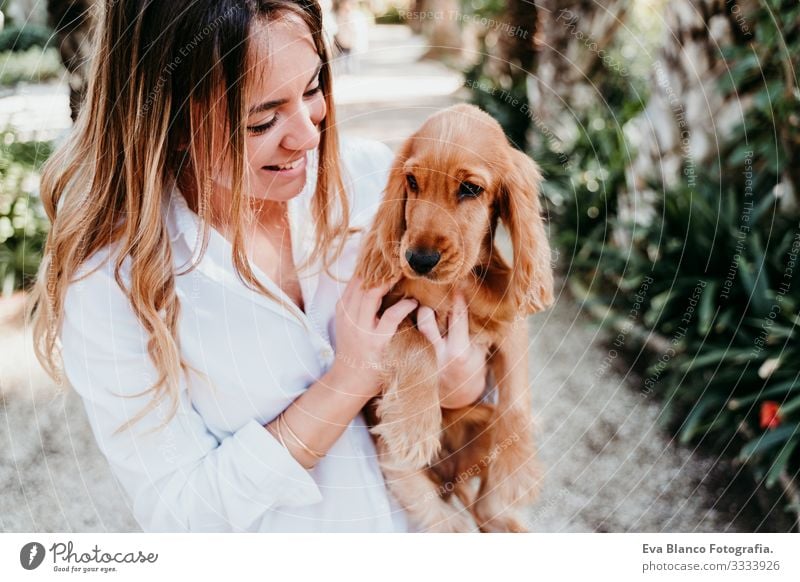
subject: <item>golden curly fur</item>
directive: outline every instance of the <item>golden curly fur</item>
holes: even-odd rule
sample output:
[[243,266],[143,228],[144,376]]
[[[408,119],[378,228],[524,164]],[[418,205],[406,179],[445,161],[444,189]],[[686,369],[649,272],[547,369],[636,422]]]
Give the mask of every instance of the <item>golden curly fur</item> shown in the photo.
[[[381,312],[404,297],[412,297],[435,310],[442,335],[456,289],[462,292],[468,304],[470,338],[489,347],[487,365],[497,383],[497,404],[482,402],[451,411],[440,407],[435,349],[417,328],[415,311],[401,324],[388,349],[382,395],[367,409],[387,484],[418,526],[429,531],[473,531],[476,523],[480,531],[525,531],[513,514],[516,507],[533,500],[538,481],[532,436],[532,417],[527,370],[527,315],[544,309],[553,302],[553,281],[549,245],[539,207],[540,172],[531,158],[510,146],[498,122],[472,105],[457,105],[435,113],[402,145],[393,163],[384,197],[371,229],[368,233],[355,271],[367,289],[401,277],[383,300]],[[513,245],[513,259],[511,267],[494,246],[498,220],[504,223]],[[453,494],[463,507],[453,503]]]

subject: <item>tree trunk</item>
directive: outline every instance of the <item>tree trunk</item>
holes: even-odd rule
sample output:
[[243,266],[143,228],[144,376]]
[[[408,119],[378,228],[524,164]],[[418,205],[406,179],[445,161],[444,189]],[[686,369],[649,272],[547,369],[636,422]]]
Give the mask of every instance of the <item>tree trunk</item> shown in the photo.
[[62,61],[69,74],[70,98],[70,106],[72,121],[76,119],[88,85],[89,61],[91,56],[92,44],[91,34],[95,23],[103,8],[100,0],[49,0],[47,6],[49,25],[54,29]]
[[418,18],[421,30],[429,42],[429,46],[424,56],[425,59],[459,61],[462,55],[462,32],[460,21],[461,10],[459,0],[420,0],[414,4],[419,6]]
[[[694,187],[699,169],[716,160],[722,145],[730,138],[730,133],[742,120],[748,97],[739,95],[725,97],[719,89],[720,77],[729,73],[720,49],[735,43],[747,43],[749,37],[723,0],[674,0],[665,7],[664,16],[666,24],[664,41],[655,59],[650,80],[651,96],[645,111],[630,123],[631,134],[639,137],[638,150],[631,166],[627,192],[618,198],[618,214],[624,224],[648,224],[653,218],[657,201],[666,190],[682,186]],[[753,9],[756,0],[737,3],[746,14]],[[627,235],[621,231],[615,235],[621,245],[627,243]],[[648,185],[653,183],[661,185],[657,192]]]
[[599,71],[600,58],[610,46],[617,32],[624,22],[629,2],[625,0],[610,0],[600,3],[590,0],[538,0],[541,15],[536,42],[538,61],[532,71],[536,72],[528,77],[528,92],[530,104],[536,115],[536,121],[543,133],[560,142],[571,142],[580,128],[575,123],[575,109],[582,110],[593,104],[602,104],[604,95],[599,94],[592,77]]

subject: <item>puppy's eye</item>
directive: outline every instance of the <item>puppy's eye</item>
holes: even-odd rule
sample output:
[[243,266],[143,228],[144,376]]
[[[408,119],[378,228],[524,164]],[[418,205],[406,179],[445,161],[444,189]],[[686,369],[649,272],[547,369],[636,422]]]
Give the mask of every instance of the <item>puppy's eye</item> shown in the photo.
[[409,174],[406,178],[409,189],[413,192],[418,192],[418,184],[414,176]]
[[462,182],[460,185],[458,195],[459,198],[474,198],[478,196],[482,193],[483,189],[482,187],[470,182]]

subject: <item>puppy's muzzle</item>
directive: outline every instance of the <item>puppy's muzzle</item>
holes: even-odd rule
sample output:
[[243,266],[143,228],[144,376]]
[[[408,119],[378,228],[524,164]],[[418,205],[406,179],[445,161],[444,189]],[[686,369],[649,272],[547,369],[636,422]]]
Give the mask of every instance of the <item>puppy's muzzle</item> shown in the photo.
[[441,255],[438,251],[426,249],[422,249],[414,250],[410,249],[406,251],[405,256],[408,263],[415,272],[421,275],[427,274],[429,272],[440,262]]

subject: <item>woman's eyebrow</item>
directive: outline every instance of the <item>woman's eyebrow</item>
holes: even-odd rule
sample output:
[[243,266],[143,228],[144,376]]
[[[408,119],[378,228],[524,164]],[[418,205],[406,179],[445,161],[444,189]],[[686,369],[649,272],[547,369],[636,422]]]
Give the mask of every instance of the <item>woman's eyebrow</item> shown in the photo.
[[[289,101],[286,99],[280,99],[262,103],[251,108],[250,109],[248,115],[259,113],[281,106]],[[322,65],[322,61],[320,60],[313,74],[307,84],[311,84],[320,72]]]

